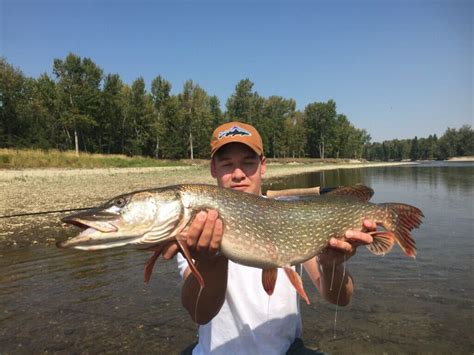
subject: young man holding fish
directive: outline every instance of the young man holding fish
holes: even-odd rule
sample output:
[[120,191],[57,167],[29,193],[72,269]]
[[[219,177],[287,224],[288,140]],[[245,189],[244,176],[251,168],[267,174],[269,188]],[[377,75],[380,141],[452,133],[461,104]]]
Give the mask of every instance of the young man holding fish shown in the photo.
[[[193,350],[193,354],[221,353],[232,354],[281,354],[289,351],[300,351],[304,348],[298,337],[301,336],[301,320],[298,295],[283,270],[279,268],[273,293],[269,298],[262,287],[262,270],[234,263],[218,253],[224,230],[223,223],[215,210],[199,212],[186,232],[186,241],[190,250],[194,251],[196,266],[206,282],[206,287],[201,290],[196,278],[190,276],[191,272],[184,258],[178,256],[179,267],[185,280],[182,289],[182,303],[194,320],[201,325],[199,329],[199,341]],[[265,173],[266,165],[261,137],[254,127],[238,122],[231,122],[222,125],[214,131],[211,141],[211,173],[219,186],[262,196],[262,177]],[[353,280],[343,263],[354,255],[358,246],[370,244],[373,238],[368,234],[358,231],[347,231],[345,240],[331,239],[324,252],[304,263],[305,270],[323,298],[334,304],[346,305],[350,302],[353,291]],[[179,247],[175,244],[170,244],[163,253],[164,259],[171,259],[178,251]],[[366,231],[375,230],[375,222],[365,220],[363,227]]]

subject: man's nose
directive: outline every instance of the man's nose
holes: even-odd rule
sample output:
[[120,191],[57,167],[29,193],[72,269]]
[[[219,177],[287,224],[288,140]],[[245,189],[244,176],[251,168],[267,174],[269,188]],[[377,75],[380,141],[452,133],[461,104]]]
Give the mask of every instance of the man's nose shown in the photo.
[[245,173],[242,169],[238,168],[235,168],[232,173],[232,178],[234,179],[241,180],[245,178],[246,177]]

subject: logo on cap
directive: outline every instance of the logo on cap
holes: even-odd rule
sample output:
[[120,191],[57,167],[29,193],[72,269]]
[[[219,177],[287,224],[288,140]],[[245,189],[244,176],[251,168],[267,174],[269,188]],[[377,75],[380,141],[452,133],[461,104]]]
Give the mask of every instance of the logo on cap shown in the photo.
[[235,136],[251,136],[251,133],[248,131],[238,126],[234,125],[229,129],[218,133],[218,139],[221,139],[226,137]]

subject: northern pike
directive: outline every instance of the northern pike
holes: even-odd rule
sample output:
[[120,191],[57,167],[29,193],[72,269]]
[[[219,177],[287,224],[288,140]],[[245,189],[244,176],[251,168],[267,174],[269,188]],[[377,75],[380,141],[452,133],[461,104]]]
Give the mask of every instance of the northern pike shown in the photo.
[[[415,243],[410,233],[421,224],[422,212],[416,207],[399,203],[384,203],[376,204],[368,202],[374,193],[371,188],[360,185],[340,188],[323,195],[306,200],[289,201],[272,199],[210,185],[188,184],[138,191],[119,196],[96,208],[65,217],[62,221],[85,229],[78,236],[57,244],[62,248],[73,248],[85,250],[95,250],[127,246],[143,249],[159,250],[159,246],[169,241],[177,240],[188,262],[192,272],[203,288],[204,281],[193,263],[190,253],[180,235],[199,211],[213,209],[217,210],[224,226],[224,232],[219,252],[234,262],[263,269],[262,282],[267,293],[271,294],[276,281],[277,268],[284,268],[291,282],[303,298],[309,303],[299,276],[290,266],[304,262],[317,255],[327,246],[331,237],[343,239],[347,230],[362,230],[363,219],[371,219],[385,229],[372,232],[373,242],[367,247],[373,254],[382,255],[390,251],[396,241],[407,256],[416,257]],[[157,251],[145,267],[145,281],[149,279],[154,263],[159,255]]]

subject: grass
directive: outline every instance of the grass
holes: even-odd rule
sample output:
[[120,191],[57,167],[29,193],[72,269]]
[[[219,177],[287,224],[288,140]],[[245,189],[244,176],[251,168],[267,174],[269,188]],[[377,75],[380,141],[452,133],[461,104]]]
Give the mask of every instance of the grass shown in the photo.
[[[74,151],[43,150],[35,149],[6,149],[0,149],[0,169],[64,168],[120,168],[178,166],[197,165],[207,165],[210,161],[206,159],[159,160],[147,157],[140,156],[130,157],[124,155],[112,154],[100,154],[80,153],[78,157]],[[322,165],[348,163],[352,161],[348,159],[323,159],[301,158],[267,158],[268,164],[301,164]]]
[[0,169],[17,169],[40,168],[114,168],[137,167],[149,167],[170,166],[189,165],[188,161],[158,160],[140,156],[134,157],[130,157],[123,155],[111,155],[97,154],[81,153],[78,157],[74,151],[41,150],[23,149],[25,150],[5,149],[0,149]]

